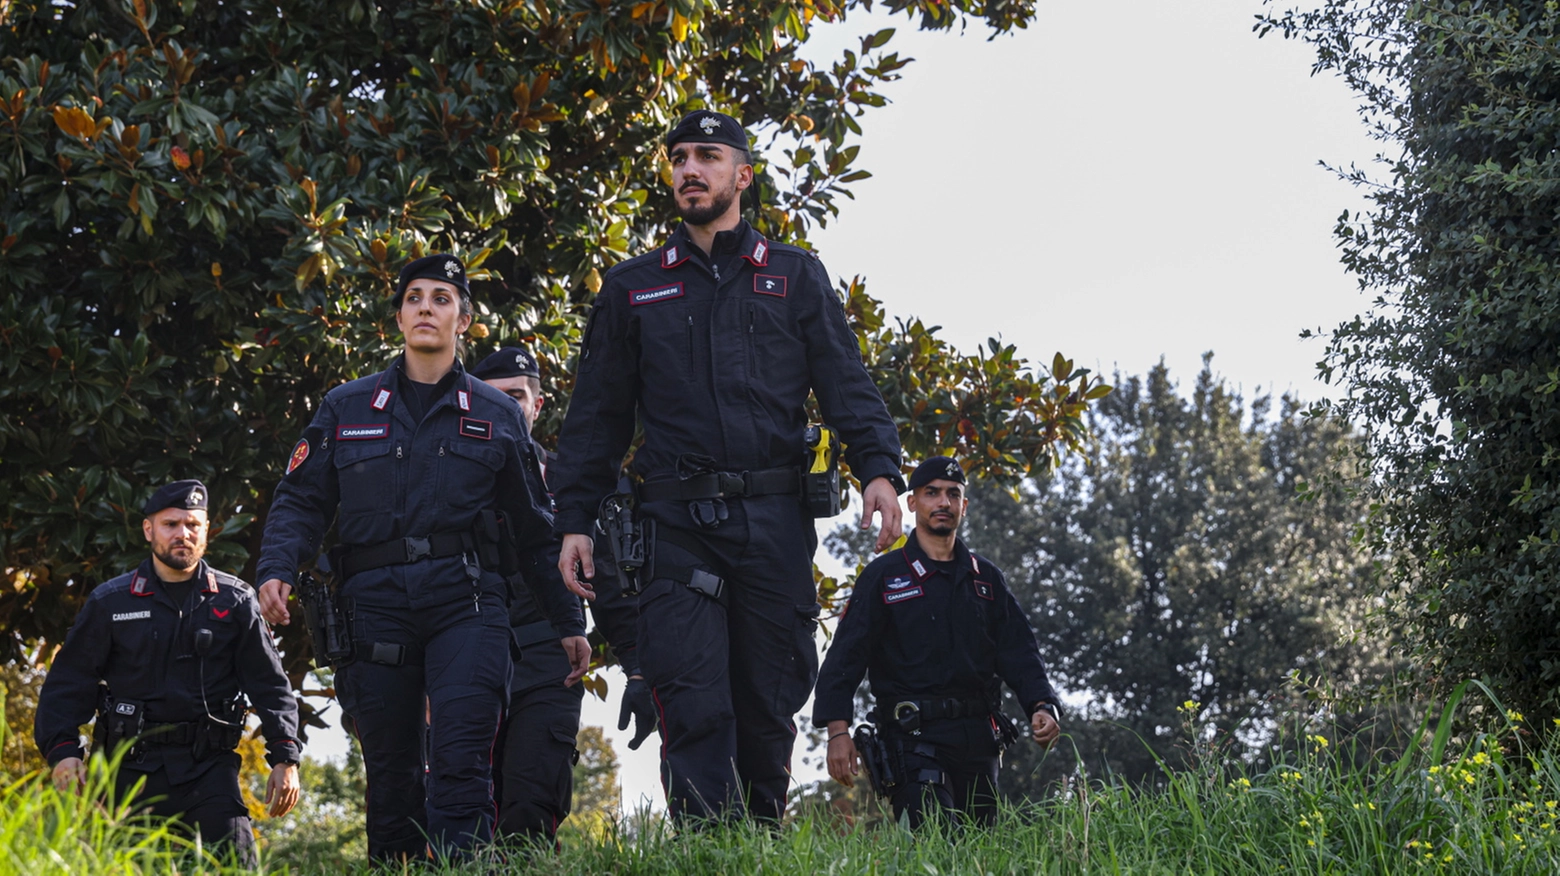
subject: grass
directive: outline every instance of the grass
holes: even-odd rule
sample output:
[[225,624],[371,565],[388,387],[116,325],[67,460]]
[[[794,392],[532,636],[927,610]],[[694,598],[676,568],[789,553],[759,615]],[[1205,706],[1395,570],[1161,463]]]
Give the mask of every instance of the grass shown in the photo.
[[[1560,873],[1560,733],[1536,734],[1514,713],[1499,731],[1454,737],[1451,716],[1463,692],[1461,688],[1437,723],[1427,721],[1407,756],[1359,768],[1356,753],[1317,734],[1269,768],[1256,771],[1237,764],[1216,764],[1168,774],[1159,787],[1134,789],[1095,781],[1075,783],[1049,799],[1008,810],[995,830],[907,832],[891,824],[853,828],[824,813],[798,817],[776,832],[745,827],[679,836],[662,822],[642,821],[639,830],[622,825],[595,839],[573,834],[559,856],[490,850],[463,867],[427,868],[417,872],[601,873],[688,876],[711,874],[1025,874],[1122,873],[1491,874]],[[24,873],[228,873],[162,827],[138,822],[122,811],[51,791],[40,774],[6,788],[0,806],[0,871]],[[347,866],[277,840],[263,853],[265,873],[335,873],[367,870],[359,859]],[[92,791],[101,796],[109,785],[107,768],[97,770]]]

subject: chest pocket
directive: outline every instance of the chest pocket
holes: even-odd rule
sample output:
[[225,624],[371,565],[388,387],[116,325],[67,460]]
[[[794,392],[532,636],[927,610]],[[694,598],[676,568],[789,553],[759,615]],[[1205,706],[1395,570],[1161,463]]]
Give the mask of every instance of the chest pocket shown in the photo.
[[238,610],[235,602],[231,596],[224,594],[210,599],[198,609],[193,627],[194,644],[198,646],[203,635],[202,630],[209,631],[212,640],[206,650],[207,659],[231,650],[238,634]]
[[504,466],[504,453],[501,447],[488,442],[466,437],[456,436],[440,446],[438,465],[438,497],[448,508],[459,510],[471,510],[488,506],[495,491],[498,473]]
[[746,345],[750,380],[762,383],[770,382],[791,383],[807,374],[806,343],[785,298],[755,292],[742,296],[739,314],[741,331]]
[[361,442],[340,442],[336,444],[333,457],[338,476],[340,510],[343,516],[350,515],[377,514],[388,510],[391,503],[394,480],[392,449],[393,440],[386,438],[378,440]]
[[[631,306],[631,314],[636,319],[640,348],[641,379],[648,384],[673,381],[691,382],[693,378],[698,340],[707,330],[706,316],[696,320],[694,303],[684,294],[678,297]],[[700,311],[707,314],[707,305]]]

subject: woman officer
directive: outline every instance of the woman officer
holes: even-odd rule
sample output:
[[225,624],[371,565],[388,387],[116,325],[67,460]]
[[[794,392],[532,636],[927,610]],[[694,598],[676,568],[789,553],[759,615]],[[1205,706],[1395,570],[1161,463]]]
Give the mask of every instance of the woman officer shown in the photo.
[[[480,561],[493,555],[494,512],[514,531],[522,575],[536,590],[571,660],[570,685],[584,672],[589,654],[578,600],[566,592],[557,572],[549,503],[526,427],[513,400],[465,372],[456,353],[472,312],[465,268],[454,256],[440,254],[413,260],[401,270],[393,303],[405,350],[385,371],[346,383],[329,392],[292,453],[267,518],[258,570],[261,611],[271,623],[289,623],[287,601],[297,568],[314,558],[334,516],[340,545],[331,555],[353,622],[354,658],[336,669],[336,684],[342,707],[362,747],[367,779],[367,834],[371,859],[421,858],[430,845],[437,856],[457,855],[492,836],[491,749],[507,696],[510,659],[504,576]],[[425,696],[429,717],[426,765],[423,744]]]

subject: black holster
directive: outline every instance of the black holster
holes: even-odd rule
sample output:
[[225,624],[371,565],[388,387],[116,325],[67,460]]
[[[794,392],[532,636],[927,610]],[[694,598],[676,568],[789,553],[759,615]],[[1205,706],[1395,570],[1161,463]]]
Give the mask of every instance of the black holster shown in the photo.
[[645,585],[643,570],[652,563],[655,534],[655,521],[642,519],[635,513],[636,503],[631,483],[625,478],[620,481],[618,492],[605,498],[598,510],[597,529],[607,541],[614,563],[621,577],[623,595],[636,596]]
[[507,518],[492,509],[484,509],[478,513],[473,530],[479,560],[482,568],[496,572],[507,579],[521,570],[521,562],[515,536]]
[[344,665],[350,662],[354,652],[350,626],[350,614],[341,603],[340,588],[321,581],[309,572],[302,572],[297,579],[299,595],[304,607],[305,620],[310,632],[315,664],[319,668]]
[[901,784],[900,771],[886,742],[879,735],[874,724],[866,723],[855,728],[853,736],[857,751],[874,792],[885,799],[891,797]]

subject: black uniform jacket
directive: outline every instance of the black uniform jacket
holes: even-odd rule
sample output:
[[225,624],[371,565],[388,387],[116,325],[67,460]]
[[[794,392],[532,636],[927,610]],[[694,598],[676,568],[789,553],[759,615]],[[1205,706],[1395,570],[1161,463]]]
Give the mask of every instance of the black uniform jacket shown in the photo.
[[903,547],[884,554],[869,563],[858,578],[822,666],[816,686],[813,721],[823,727],[831,720],[852,720],[856,690],[865,673],[878,703],[930,698],[984,699],[994,703],[1005,681],[1031,715],[1038,703],[1056,701],[1033,631],[998,568],[956,540],[953,578],[933,567],[912,533]]
[[[515,665],[510,688],[512,693],[517,694],[548,685],[560,684],[571,670],[567,655],[559,643],[559,636],[534,598],[523,585],[515,589],[515,597],[508,610],[516,644],[523,655]],[[626,675],[637,674],[636,631],[638,614],[637,599],[621,593],[621,584],[604,541],[598,540],[594,559],[596,574],[594,581],[597,597],[590,607],[597,629],[612,649]],[[544,477],[555,456],[536,444],[535,450],[542,464]],[[577,684],[569,689],[583,696],[584,686]]]
[[[481,510],[497,509],[508,518],[518,539],[524,577],[539,596],[561,635],[584,635],[579,601],[566,591],[558,572],[550,504],[533,446],[517,405],[508,396],[467,374],[458,360],[442,395],[435,398],[419,424],[404,399],[402,357],[386,371],[346,383],[329,392],[295,448],[267,518],[257,574],[261,582],[274,578],[291,583],[299,566],[315,557],[333,516],[341,544],[362,547],[402,538],[472,530]],[[420,608],[472,597],[474,587],[461,556],[427,559],[358,572],[345,583],[345,593],[354,600],[382,606]],[[478,589],[502,593],[506,584],[496,570],[483,570]]]
[[[213,714],[242,691],[260,719],[271,764],[299,759],[297,704],[250,585],[234,576],[198,564],[190,597],[180,606],[165,592],[149,558],[134,572],[116,577],[94,589],[78,614],[42,685],[35,722],[35,740],[51,766],[66,757],[83,757],[78,731],[98,710],[101,680],[116,700],[142,701],[147,724],[192,722],[205,718],[200,679],[204,673],[205,699]],[[193,763],[188,746],[152,745],[141,763],[126,762],[126,767],[148,771],[165,766],[175,784],[200,774],[210,763]],[[204,658],[195,656],[195,633],[202,628],[212,630],[212,643]]]
[[590,533],[600,500],[614,489],[618,467],[634,436],[636,409],[645,437],[633,460],[633,471],[642,478],[673,475],[679,454],[692,453],[714,458],[718,470],[737,472],[801,465],[808,392],[813,391],[825,421],[838,430],[852,471],[863,484],[885,475],[902,491],[900,446],[895,425],[862,363],[859,345],[821,263],[806,250],[768,241],[746,224],[717,236],[710,259],[696,251],[683,226],[658,250],[616,265],[607,274],[587,325],[575,387],[549,480],[558,501],[557,529],[564,533]]

